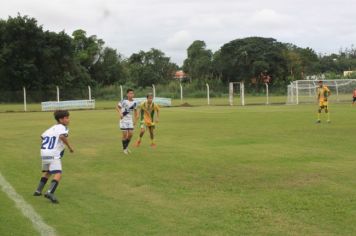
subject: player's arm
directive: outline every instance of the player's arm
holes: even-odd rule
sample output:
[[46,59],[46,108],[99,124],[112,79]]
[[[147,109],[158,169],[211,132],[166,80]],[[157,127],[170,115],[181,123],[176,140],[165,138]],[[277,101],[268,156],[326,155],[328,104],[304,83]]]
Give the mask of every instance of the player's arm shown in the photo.
[[138,109],[134,109],[134,125],[136,125],[139,117],[138,116],[139,112],[138,114]]
[[156,123],[160,122],[159,121],[160,110],[158,109],[155,111],[157,112],[156,117],[154,122]]
[[60,140],[67,146],[71,153],[75,151],[74,150],[71,146],[68,141],[68,138],[64,135],[63,134],[59,136]]
[[328,101],[328,98],[331,94],[330,90],[327,88],[326,89],[326,96],[324,96],[324,101]]
[[121,107],[119,103],[116,107],[117,112],[119,113],[120,119],[124,118],[123,117],[123,115],[121,111]]
[[154,108],[156,112],[156,113],[155,121],[153,122],[158,123],[159,121],[160,111],[160,107],[159,106],[155,104],[155,108]]
[[144,121],[144,114],[145,110],[144,109],[144,105],[142,104],[139,106],[138,119],[141,123],[142,122]]

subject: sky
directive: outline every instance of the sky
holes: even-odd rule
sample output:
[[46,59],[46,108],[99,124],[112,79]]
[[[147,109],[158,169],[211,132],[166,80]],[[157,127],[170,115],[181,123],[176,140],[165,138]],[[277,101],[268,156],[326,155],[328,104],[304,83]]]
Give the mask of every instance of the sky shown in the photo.
[[95,35],[104,40],[107,46],[114,48],[126,57],[140,50],[148,50],[152,48],[160,49],[176,63],[181,66],[186,56],[186,50],[194,40],[202,40],[206,42],[207,48],[216,51],[224,44],[232,40],[251,36],[272,37],[282,42],[291,43],[301,47],[312,47],[317,53],[326,54],[337,52],[342,48],[349,48],[356,43],[356,0],[350,0],[263,0],[165,0],[10,0],[0,0],[0,18],[6,19],[10,16],[16,16],[18,13],[36,18],[39,24],[46,30],[58,32],[64,30],[68,35],[78,28],[86,31],[88,36]]

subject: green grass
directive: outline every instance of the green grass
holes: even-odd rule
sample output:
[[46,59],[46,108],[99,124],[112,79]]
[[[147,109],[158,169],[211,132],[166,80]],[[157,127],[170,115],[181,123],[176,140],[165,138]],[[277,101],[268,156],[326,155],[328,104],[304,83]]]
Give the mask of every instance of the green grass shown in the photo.
[[[354,142],[356,122],[356,109],[348,105],[335,105],[331,106],[332,124],[315,124],[315,106],[308,105],[292,106],[277,106],[224,107],[220,106],[162,108],[161,121],[157,129],[158,149],[152,150],[146,136],[140,149],[132,148],[133,152],[130,157],[124,156],[121,150],[120,133],[117,126],[117,115],[114,110],[71,111],[70,140],[75,149],[75,154],[66,153],[63,161],[64,175],[56,194],[61,203],[54,206],[42,197],[38,198],[31,196],[40,179],[39,135],[53,123],[52,114],[48,112],[18,113],[0,113],[0,171],[10,183],[60,235],[353,235],[356,230],[356,173],[354,168],[356,164]],[[33,235],[31,224],[0,190],[0,235]]]

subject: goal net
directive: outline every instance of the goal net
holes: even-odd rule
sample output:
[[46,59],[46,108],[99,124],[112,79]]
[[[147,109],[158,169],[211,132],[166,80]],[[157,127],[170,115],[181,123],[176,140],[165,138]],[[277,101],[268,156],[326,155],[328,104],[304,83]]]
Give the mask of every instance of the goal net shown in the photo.
[[[288,85],[288,89],[287,104],[313,103],[315,103],[317,99],[317,94],[318,80],[297,80]],[[329,88],[331,92],[331,96],[329,97],[329,101],[334,102],[350,102],[351,100],[353,91],[356,87],[356,79],[341,79],[339,80],[322,80],[324,85],[325,85]]]
[[229,85],[229,102],[230,106],[233,106],[234,104],[234,97],[238,96],[240,99],[241,105],[244,106],[245,104],[244,84],[243,82],[230,82]]

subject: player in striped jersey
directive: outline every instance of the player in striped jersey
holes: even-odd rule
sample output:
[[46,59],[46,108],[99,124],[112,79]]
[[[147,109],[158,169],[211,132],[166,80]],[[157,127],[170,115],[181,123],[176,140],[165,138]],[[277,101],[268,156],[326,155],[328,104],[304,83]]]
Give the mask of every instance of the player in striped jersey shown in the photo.
[[128,155],[130,151],[128,148],[130,142],[133,134],[135,123],[136,125],[138,113],[137,112],[137,102],[133,99],[134,97],[134,92],[132,89],[128,89],[127,92],[127,99],[122,100],[124,101],[119,102],[116,108],[119,114],[120,118],[120,123],[119,125],[122,132],[122,140],[123,150],[124,154]]

